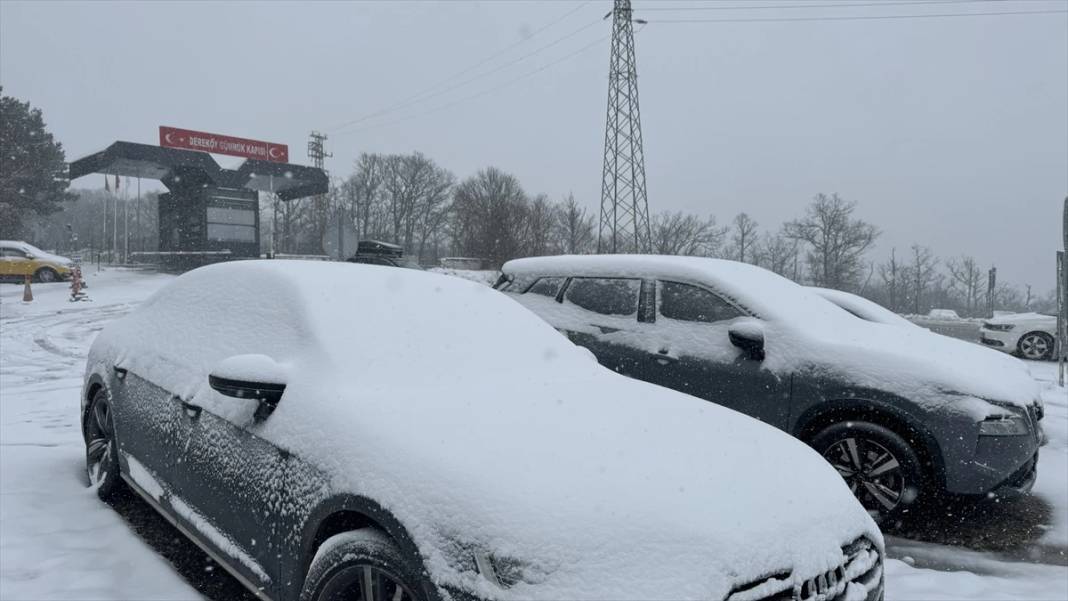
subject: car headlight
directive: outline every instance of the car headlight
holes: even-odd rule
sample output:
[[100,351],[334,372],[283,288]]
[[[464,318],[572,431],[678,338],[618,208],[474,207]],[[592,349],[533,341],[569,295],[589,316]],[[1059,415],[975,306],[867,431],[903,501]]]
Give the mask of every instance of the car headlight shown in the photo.
[[1029,434],[1029,426],[1026,417],[1015,415],[1000,415],[990,417],[979,423],[979,436],[1017,436]]
[[1014,324],[1000,324],[984,323],[983,326],[986,330],[1004,332],[1010,331],[1014,328]]

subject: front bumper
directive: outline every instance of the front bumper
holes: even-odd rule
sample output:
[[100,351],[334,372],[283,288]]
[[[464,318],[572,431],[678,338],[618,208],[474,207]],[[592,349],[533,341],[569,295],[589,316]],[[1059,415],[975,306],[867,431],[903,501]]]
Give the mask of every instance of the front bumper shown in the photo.
[[1014,330],[1006,331],[996,331],[985,328],[981,328],[979,334],[979,343],[986,347],[1012,354],[1017,351],[1017,345],[1019,338],[1019,333]]
[[1015,436],[975,436],[974,450],[968,454],[968,449],[958,448],[959,456],[957,461],[946,461],[946,488],[949,493],[968,495],[999,494],[1025,494],[1031,490],[1036,479],[1039,449],[1047,440],[1040,424],[1033,414],[1029,414],[1031,420],[1028,434]]

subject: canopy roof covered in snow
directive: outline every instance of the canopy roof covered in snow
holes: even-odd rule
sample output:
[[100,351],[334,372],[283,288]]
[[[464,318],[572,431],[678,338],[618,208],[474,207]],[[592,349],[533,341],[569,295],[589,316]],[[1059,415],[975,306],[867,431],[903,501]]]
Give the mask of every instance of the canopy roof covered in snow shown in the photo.
[[236,169],[223,169],[209,153],[121,141],[117,141],[105,149],[73,161],[70,165],[70,180],[94,173],[111,174],[160,180],[169,188],[179,187],[184,179],[184,185],[207,185],[228,188],[244,188],[259,191],[272,191],[285,201],[325,193],[328,189],[328,180],[324,170],[315,167],[251,159],[247,159]]

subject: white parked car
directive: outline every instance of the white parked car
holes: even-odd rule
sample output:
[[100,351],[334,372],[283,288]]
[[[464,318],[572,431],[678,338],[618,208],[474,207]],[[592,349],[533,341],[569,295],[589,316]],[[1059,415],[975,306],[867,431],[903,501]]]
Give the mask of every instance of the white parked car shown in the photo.
[[366,265],[293,261],[244,261],[207,266],[184,274],[132,312],[104,328],[90,351],[81,405],[90,480],[105,497],[128,485],[262,598],[277,600],[588,599],[882,599],[883,537],[835,470],[805,444],[749,417],[677,392],[614,374],[511,298],[477,283],[427,272]]
[[808,286],[808,288],[820,296],[859,318],[871,322],[897,326],[919,328],[916,324],[875,302],[857,295],[839,290]]
[[1049,360],[1054,358],[1054,353],[1056,330],[1056,316],[1031,312],[1000,316],[984,321],[980,329],[980,342],[987,347],[1018,355],[1026,359],[1035,360]]

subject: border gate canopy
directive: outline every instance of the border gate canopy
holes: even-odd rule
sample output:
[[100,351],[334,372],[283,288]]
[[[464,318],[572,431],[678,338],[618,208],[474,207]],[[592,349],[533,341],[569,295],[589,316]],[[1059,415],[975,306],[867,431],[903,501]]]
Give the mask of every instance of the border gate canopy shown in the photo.
[[102,151],[88,155],[70,163],[70,180],[95,173],[157,179],[170,189],[199,185],[227,188],[243,188],[264,192],[272,191],[285,201],[326,193],[328,189],[328,178],[323,170],[315,167],[251,159],[247,159],[236,169],[223,169],[209,153],[121,141],[117,141]]

